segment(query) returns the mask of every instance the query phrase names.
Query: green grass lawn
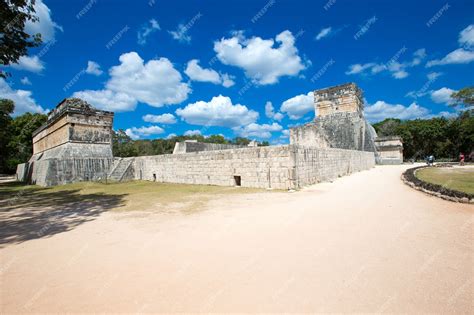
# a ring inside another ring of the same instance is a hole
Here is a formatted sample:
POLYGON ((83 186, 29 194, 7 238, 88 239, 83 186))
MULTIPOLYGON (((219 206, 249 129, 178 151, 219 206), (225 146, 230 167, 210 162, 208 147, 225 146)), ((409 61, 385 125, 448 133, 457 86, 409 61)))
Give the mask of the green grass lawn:
POLYGON ((29 205, 44 206, 64 205, 74 203, 94 202, 94 204, 107 203, 112 203, 108 208, 112 210, 122 211, 135 210, 160 210, 174 212, 179 211, 185 213, 197 211, 203 207, 209 200, 215 197, 231 194, 241 194, 257 192, 266 192, 266 190, 237 187, 228 187, 195 185, 160 183, 145 181, 133 181, 121 183, 111 183, 107 184, 94 182, 83 182, 46 188, 32 185, 25 185, 18 183, 6 183, 0 184, 0 201, 6 201, 10 203, 29 205))
POLYGON ((441 185, 447 188, 467 193, 474 194, 474 167, 469 167, 434 167, 424 168, 416 171, 415 175, 420 179, 426 182, 441 185))

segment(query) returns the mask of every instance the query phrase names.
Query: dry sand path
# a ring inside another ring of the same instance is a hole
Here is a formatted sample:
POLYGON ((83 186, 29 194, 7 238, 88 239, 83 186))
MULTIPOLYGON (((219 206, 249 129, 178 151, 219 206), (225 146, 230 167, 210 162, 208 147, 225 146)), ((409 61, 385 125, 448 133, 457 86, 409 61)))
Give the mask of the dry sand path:
POLYGON ((6 246, 0 250, 1 312, 128 312, 431 312, 442 313, 451 312, 474 313, 474 206, 448 202, 411 189, 400 181, 400 174, 408 166, 384 166, 338 179, 333 183, 317 185, 296 193, 257 194, 229 196, 211 202, 207 210, 190 215, 145 213, 121 213, 105 212, 95 220, 78 226, 72 230, 49 237, 6 246))

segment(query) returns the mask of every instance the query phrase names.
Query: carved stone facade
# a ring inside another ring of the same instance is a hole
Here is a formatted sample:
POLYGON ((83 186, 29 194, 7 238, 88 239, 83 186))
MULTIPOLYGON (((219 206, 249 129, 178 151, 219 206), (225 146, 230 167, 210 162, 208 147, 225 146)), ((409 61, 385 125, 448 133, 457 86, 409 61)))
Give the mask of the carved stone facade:
POLYGON ((365 151, 376 152, 374 141, 377 135, 374 129, 364 118, 363 113, 362 91, 353 83, 350 83, 314 91, 316 117, 314 121, 299 127, 290 128, 290 143, 297 145, 312 146, 326 148, 334 148, 365 151))
POLYGON ((349 83, 322 89, 314 91, 316 117, 324 117, 345 112, 362 114, 363 110, 363 94, 361 89, 354 83, 349 83))
POLYGON ((352 83, 345 84, 314 91, 314 99, 316 116, 314 121, 299 127, 290 128, 290 144, 324 148, 335 148, 364 151, 375 152, 377 164, 399 164, 403 162, 403 145, 400 138, 394 139, 377 138, 377 135, 374 129, 366 120, 363 113, 363 92, 356 84, 352 83))
POLYGON ((94 180, 106 176, 109 169, 113 163, 112 144, 112 135, 113 113, 95 109, 83 100, 75 98, 69 98, 59 103, 54 110, 49 113, 47 122, 33 133, 33 154, 28 163, 17 168, 21 171, 17 174, 18 179, 43 186, 50 186, 84 180, 94 180))

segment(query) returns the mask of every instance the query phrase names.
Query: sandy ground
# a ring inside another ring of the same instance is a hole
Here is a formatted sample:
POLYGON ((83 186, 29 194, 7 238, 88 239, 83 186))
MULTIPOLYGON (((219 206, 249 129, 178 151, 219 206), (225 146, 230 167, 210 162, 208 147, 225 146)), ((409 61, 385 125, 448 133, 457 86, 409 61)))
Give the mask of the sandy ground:
POLYGON ((384 166, 339 179, 332 183, 317 185, 296 193, 232 195, 212 201, 206 210, 189 215, 140 212, 115 213, 103 212, 96 219, 77 226, 69 231, 16 244, 5 244, 1 249, 1 312, 125 312, 129 313, 152 312, 398 312, 474 313, 474 206, 449 202, 420 193, 401 183, 399 176, 407 166, 384 166))

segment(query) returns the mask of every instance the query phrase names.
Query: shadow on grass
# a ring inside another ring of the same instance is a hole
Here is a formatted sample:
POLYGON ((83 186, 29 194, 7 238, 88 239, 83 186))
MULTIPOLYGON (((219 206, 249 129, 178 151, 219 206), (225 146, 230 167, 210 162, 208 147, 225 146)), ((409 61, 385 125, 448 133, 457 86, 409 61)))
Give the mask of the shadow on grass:
POLYGON ((18 183, 1 183, 0 188, 0 247, 29 240, 48 237, 63 232, 71 230, 83 223, 96 219, 101 213, 124 204, 124 194, 109 195, 99 193, 87 194, 79 194, 79 190, 58 190, 42 188, 34 186, 24 186, 18 183))

